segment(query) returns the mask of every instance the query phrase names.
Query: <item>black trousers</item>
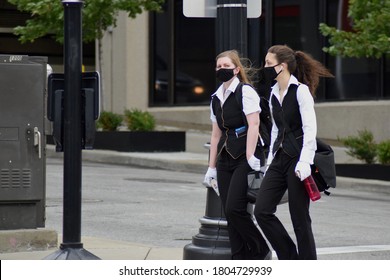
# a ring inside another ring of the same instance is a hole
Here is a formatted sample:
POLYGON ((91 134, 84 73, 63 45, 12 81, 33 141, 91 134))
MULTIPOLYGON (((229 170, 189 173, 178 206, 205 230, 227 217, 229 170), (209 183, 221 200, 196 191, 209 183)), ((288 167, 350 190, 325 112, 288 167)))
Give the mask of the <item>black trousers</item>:
POLYGON ((310 199, 304 187, 303 183, 295 174, 295 169, 298 159, 297 157, 291 157, 285 153, 281 148, 273 160, 267 171, 262 183, 256 202, 254 214, 260 227, 277 254, 278 259, 317 259, 315 243, 311 225, 311 220, 309 212, 310 199), (275 215, 278 203, 288 188, 289 208, 290 214, 298 246, 298 252, 295 244, 280 221, 275 215))
POLYGON ((251 170, 246 158, 245 154, 237 159, 232 158, 224 149, 219 156, 217 164, 217 178, 222 204, 224 208, 226 219, 228 223, 228 230, 231 247, 232 259, 263 259, 269 251, 269 248, 261 233, 254 223, 251 216, 247 211, 248 200, 246 196, 247 188, 247 175, 251 170))

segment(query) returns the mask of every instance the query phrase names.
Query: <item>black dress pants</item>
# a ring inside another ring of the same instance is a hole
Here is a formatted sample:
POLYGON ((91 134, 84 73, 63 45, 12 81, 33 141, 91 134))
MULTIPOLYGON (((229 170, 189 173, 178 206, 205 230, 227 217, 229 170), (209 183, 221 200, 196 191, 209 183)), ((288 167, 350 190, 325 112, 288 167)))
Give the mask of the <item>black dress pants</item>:
POLYGON ((256 202, 254 214, 259 225, 263 232, 275 251, 279 259, 317 259, 315 243, 311 225, 311 220, 309 210, 310 200, 302 182, 295 174, 295 169, 298 159, 297 157, 291 157, 280 148, 267 171, 262 183, 256 202), (298 247, 298 252, 295 244, 280 221, 275 215, 276 210, 278 203, 288 188, 289 209, 298 247))
POLYGON ((231 247, 232 259, 264 259, 269 251, 269 248, 261 233, 254 223, 251 216, 247 210, 248 201, 246 195, 248 186, 247 183, 247 174, 252 170, 248 164, 245 154, 237 159, 232 158, 224 149, 219 156, 217 164, 217 178, 222 204, 224 208, 226 219, 228 223, 228 230, 231 247))

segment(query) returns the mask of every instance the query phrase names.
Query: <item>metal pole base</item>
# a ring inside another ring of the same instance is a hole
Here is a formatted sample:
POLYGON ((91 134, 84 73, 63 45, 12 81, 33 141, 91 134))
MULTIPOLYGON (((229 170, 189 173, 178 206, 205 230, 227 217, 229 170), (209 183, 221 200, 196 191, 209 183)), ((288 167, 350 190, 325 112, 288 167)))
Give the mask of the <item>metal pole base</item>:
POLYGON ((222 228, 218 226, 206 225, 207 221, 214 221, 204 218, 201 221, 202 225, 199 230, 198 234, 192 238, 192 243, 185 246, 183 252, 183 260, 231 260, 231 252, 230 243, 227 230, 226 228, 222 228))
POLYGON ((227 223, 220 198, 215 193, 211 187, 207 187, 207 196, 205 216, 199 219, 201 226, 197 235, 193 236, 192 243, 185 246, 183 252, 183 260, 226 260, 231 259, 231 249, 227 227, 227 223))
POLYGON ((44 258, 44 260, 99 260, 101 259, 90 252, 81 247, 69 247, 61 245, 60 249, 44 258))
POLYGON ((202 247, 198 247, 193 244, 187 244, 184 249, 183 260, 231 260, 231 252, 230 248, 214 248, 202 247))

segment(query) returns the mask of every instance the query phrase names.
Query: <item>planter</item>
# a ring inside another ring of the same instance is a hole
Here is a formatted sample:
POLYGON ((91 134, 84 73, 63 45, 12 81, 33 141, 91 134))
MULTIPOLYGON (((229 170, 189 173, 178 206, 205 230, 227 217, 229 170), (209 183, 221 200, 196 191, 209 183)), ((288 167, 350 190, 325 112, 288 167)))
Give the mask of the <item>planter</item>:
POLYGON ((110 131, 97 131, 95 136, 94 149, 101 149, 128 152, 174 152, 185 151, 185 131, 110 131))
MULTIPOLYGON (((146 131, 148 132, 140 131, 96 131, 93 149, 112 150, 124 152, 178 152, 185 151, 185 146, 186 138, 185 131, 146 131)), ((53 139, 51 135, 47 135, 47 144, 54 144, 53 139)))
POLYGON ((357 178, 390 181, 390 165, 372 164, 336 164, 336 172, 337 176, 357 178))

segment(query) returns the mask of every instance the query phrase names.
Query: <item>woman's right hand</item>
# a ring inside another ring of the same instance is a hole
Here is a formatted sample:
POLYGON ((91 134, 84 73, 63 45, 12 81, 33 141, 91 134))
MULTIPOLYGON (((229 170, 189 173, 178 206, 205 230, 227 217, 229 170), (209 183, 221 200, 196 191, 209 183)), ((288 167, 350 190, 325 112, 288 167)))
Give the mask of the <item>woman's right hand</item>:
POLYGON ((311 171, 310 164, 305 162, 299 161, 298 162, 295 168, 295 172, 297 177, 302 181, 311 175, 311 171))
POLYGON ((248 160, 248 163, 251 168, 256 171, 260 171, 261 164, 260 163, 260 159, 256 158, 253 154, 248 160))
POLYGON ((203 183, 205 185, 211 187, 211 180, 213 179, 217 179, 217 173, 216 168, 214 168, 208 167, 208 169, 205 175, 203 183))

